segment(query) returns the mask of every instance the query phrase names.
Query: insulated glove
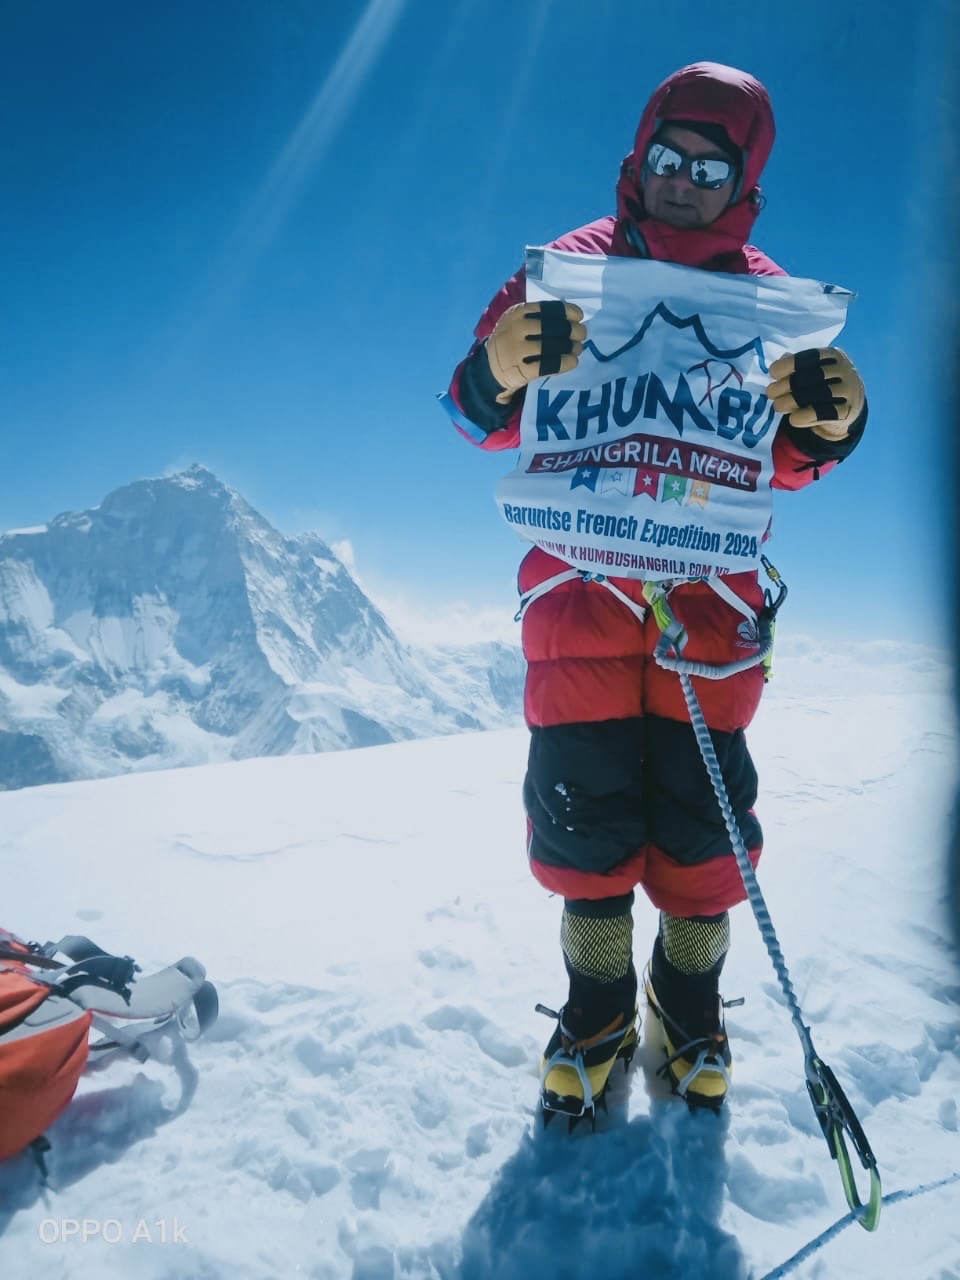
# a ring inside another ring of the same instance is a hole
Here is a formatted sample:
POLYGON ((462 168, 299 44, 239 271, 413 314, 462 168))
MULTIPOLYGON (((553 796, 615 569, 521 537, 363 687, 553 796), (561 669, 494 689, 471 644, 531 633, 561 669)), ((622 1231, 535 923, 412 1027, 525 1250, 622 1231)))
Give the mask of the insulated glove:
POLYGON ((503 390, 496 398, 499 403, 505 404, 532 379, 550 374, 569 371, 577 365, 586 335, 582 311, 578 306, 557 301, 516 304, 503 313, 486 342, 486 347, 491 373, 503 390))
POLYGON ((780 414, 788 414, 791 426, 808 428, 823 439, 833 441, 844 439, 862 414, 865 404, 865 390, 859 375, 846 354, 838 348, 804 350, 794 355, 785 355, 774 362, 770 369, 771 384, 767 387, 766 394, 780 414))

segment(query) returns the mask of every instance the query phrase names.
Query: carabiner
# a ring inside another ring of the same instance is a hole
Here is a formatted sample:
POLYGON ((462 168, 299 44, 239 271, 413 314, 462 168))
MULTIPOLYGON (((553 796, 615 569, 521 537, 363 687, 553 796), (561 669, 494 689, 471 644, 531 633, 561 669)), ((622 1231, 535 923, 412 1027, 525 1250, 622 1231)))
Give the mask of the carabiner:
POLYGON ((807 1088, 832 1158, 836 1159, 847 1201, 861 1226, 873 1232, 878 1226, 882 1200, 881 1182, 875 1157, 860 1123, 832 1069, 816 1056, 809 1056, 806 1061, 807 1088), (870 1190, 866 1206, 860 1199, 844 1133, 849 1135, 862 1164, 869 1174, 870 1190))

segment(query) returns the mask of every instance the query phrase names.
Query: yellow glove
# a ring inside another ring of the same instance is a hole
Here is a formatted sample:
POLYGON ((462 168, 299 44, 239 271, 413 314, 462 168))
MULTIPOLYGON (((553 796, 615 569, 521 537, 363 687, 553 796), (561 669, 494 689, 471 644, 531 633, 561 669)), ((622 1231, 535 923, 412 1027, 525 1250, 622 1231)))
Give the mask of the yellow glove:
POLYGON ((503 313, 485 344, 491 372, 497 383, 504 389, 495 399, 504 405, 532 379, 554 373, 567 372, 576 366, 586 337, 582 311, 578 306, 557 301, 516 304, 503 313))
POLYGON ((774 362, 770 369, 771 382, 765 393, 780 414, 788 414, 791 426, 808 428, 823 439, 834 441, 844 439, 865 407, 865 392, 862 380, 846 354, 840 349, 803 350, 795 355, 785 355, 774 362))

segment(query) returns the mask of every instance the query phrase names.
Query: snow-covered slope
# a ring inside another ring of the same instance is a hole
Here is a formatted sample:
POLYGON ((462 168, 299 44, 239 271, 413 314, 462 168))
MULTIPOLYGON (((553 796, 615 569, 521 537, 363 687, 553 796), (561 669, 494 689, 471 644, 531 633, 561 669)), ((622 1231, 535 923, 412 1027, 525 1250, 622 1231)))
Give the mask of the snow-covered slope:
POLYGON ((0 536, 0 785, 8 787, 235 758, 329 750, 516 723, 520 707, 521 663, 517 649, 473 649, 459 659, 402 643, 332 550, 317 535, 283 536, 210 472, 194 467, 171 477, 134 483, 109 495, 94 511, 59 516, 47 527, 0 536))
MULTIPOLYGON (((839 1181, 805 1093, 800 1048, 748 906, 736 908, 724 993, 747 1001, 727 1014, 735 1057, 734 1085, 725 1115, 690 1114, 657 1083, 657 1045, 646 1043, 594 1133, 536 1124, 537 1062, 551 1027, 532 1007, 565 996, 558 941, 560 906, 525 871, 520 793, 526 735, 507 730, 316 756, 251 761, 12 792, 0 796, 2 924, 34 939, 80 931, 152 968, 188 952, 202 958, 222 992, 220 1024, 175 1065, 119 1063, 85 1081, 83 1094, 50 1133, 52 1194, 40 1196, 29 1156, 0 1165, 0 1260, 7 1273, 50 1280, 485 1279, 637 1280, 761 1280, 847 1212, 839 1181)), ((956 1280, 960 1273, 960 982, 943 912, 943 870, 957 755, 946 672, 926 655, 878 647, 840 656, 807 646, 802 657, 783 656, 752 735, 767 842, 760 879, 815 1045, 845 1086, 878 1157, 889 1202, 874 1236, 852 1225, 788 1271, 799 1280, 956 1280)), ((636 906, 637 961, 645 960, 657 921, 642 900, 636 906)))

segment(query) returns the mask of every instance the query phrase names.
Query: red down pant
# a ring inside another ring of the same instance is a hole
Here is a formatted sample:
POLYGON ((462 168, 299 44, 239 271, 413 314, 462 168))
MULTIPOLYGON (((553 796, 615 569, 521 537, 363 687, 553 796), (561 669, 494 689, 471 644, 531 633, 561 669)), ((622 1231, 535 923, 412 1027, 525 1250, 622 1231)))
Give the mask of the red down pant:
MULTIPOLYGON (((551 588, 528 605, 523 622, 523 645, 527 666, 525 713, 531 736, 524 797, 528 821, 528 848, 533 874, 546 888, 569 899, 603 899, 623 895, 639 884, 657 908, 681 917, 718 915, 745 897, 726 828, 688 716, 678 675, 659 667, 652 656, 661 634, 651 612, 643 622, 601 582, 576 578, 551 588)), ((755 865, 763 836, 753 811, 758 781, 743 733, 760 703, 763 669, 758 666, 719 681, 693 677, 736 819, 755 865)), ((703 581, 678 584, 669 595, 671 610, 689 634, 683 658, 717 666, 737 661, 757 651, 756 631, 751 622, 703 581)), ((570 567, 536 547, 522 563, 519 580, 521 596, 570 567)), ((755 612, 762 607, 762 592, 755 572, 726 577, 726 584, 755 612)), ((619 578, 610 580, 636 603, 643 605, 641 582, 619 578)))

